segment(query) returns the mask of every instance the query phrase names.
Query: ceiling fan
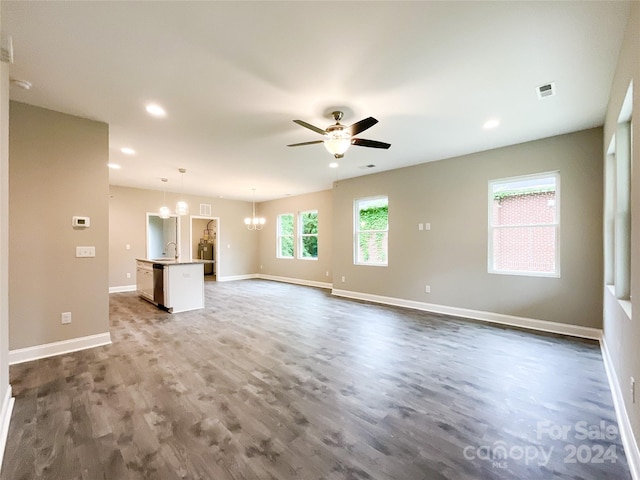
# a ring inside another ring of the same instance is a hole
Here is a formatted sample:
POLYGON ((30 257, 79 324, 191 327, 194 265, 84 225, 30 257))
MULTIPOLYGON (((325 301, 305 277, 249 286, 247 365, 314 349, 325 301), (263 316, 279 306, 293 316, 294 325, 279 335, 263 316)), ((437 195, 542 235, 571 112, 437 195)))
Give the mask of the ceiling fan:
POLYGON ((339 124, 344 114, 340 111, 335 111, 331 114, 337 123, 324 129, 322 129, 301 120, 293 120, 293 122, 320 134, 325 136, 325 140, 319 140, 286 145, 290 147, 306 145, 324 143, 326 149, 338 159, 343 157, 350 145, 355 145, 374 148, 388 149, 391 145, 387 143, 377 141, 358 138, 353 137, 373 126, 379 121, 372 117, 366 118, 349 126, 339 124))

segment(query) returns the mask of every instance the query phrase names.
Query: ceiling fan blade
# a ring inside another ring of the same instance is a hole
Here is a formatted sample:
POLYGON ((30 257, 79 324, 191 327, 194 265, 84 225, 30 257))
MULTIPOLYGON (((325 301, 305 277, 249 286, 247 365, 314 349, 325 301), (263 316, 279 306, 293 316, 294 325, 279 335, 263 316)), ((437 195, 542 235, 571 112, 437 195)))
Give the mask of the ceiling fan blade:
POLYGON ((375 148, 388 149, 392 145, 387 143, 371 140, 354 138, 351 141, 352 145, 356 145, 361 146, 375 148))
POLYGON ((325 141, 323 140, 317 140, 315 141, 311 141, 299 143, 291 144, 287 145, 288 147, 299 146, 315 144, 322 143, 325 141))
POLYGON ((309 129, 320 134, 325 135, 326 131, 325 130, 310 124, 301 120, 293 120, 293 122, 299 125, 309 129))
POLYGON ((367 118, 362 120, 351 125, 348 130, 352 136, 354 136, 362 132, 376 124, 379 121, 372 117, 367 118))

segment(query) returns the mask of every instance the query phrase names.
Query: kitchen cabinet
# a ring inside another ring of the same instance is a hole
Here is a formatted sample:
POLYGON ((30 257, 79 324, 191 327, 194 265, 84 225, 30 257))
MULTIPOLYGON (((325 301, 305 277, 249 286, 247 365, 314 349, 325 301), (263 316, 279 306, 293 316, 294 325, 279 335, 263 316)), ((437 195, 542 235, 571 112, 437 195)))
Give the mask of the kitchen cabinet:
POLYGON ((137 261, 136 278, 136 285, 138 294, 142 297, 153 302, 154 289, 153 276, 153 264, 148 262, 137 261))

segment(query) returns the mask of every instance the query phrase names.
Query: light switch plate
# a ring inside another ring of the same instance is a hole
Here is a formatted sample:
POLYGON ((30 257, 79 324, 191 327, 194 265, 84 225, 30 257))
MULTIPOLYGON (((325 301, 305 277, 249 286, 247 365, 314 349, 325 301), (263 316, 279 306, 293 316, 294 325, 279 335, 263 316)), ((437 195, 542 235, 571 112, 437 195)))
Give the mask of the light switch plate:
POLYGON ((76 249, 76 257, 95 257, 95 246, 77 246, 76 249))

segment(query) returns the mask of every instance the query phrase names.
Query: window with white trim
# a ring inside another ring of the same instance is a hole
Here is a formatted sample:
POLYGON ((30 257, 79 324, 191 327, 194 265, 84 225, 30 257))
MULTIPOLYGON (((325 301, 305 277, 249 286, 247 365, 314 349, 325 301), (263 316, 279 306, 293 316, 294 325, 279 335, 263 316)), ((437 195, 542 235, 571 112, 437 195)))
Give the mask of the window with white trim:
POLYGON ((388 196, 379 196, 360 199, 356 199, 354 207, 354 263, 361 265, 371 265, 386 266, 388 263, 388 196))
POLYGON ((318 213, 316 209, 312 211, 308 211, 300 212, 298 216, 298 258, 303 259, 318 259, 318 213))
POLYGON ((632 136, 633 128, 633 82, 631 82, 626 93, 618 118, 618 124, 607 151, 605 177, 605 209, 604 254, 605 282, 613 292, 630 319, 632 315, 631 298, 631 236, 632 214, 631 205, 633 142, 632 136))
POLYGON ((278 258, 294 258, 294 214, 280 214, 277 218, 277 251, 276 253, 278 258))
POLYGON ((560 276, 559 248, 560 210, 560 176, 558 171, 539 174, 493 180, 489 182, 488 273, 557 277, 560 276))

